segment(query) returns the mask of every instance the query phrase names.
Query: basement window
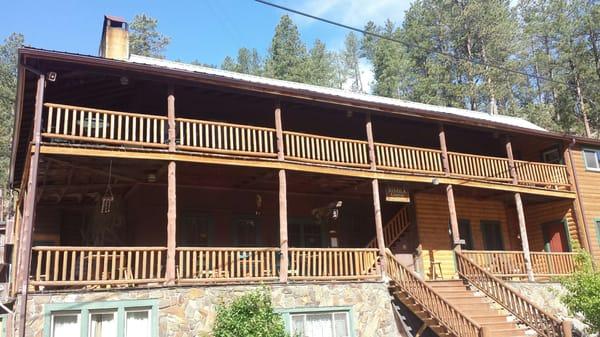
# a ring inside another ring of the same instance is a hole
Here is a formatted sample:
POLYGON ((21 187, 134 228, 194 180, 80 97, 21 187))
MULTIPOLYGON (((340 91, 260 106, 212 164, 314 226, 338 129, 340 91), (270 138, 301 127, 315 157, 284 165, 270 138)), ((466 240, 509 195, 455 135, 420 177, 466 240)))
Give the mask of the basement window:
POLYGON ((158 312, 156 300, 120 301, 52 304, 47 305, 45 314, 46 320, 44 337, 158 337, 158 312))
POLYGON ((600 150, 584 149, 583 152, 585 165, 588 170, 596 171, 600 171, 600 150))
POLYGON ((351 312, 349 308, 316 308, 314 309, 306 308, 300 309, 293 309, 280 312, 283 316, 291 336, 308 337, 350 337, 354 336, 352 327, 351 316, 351 312))

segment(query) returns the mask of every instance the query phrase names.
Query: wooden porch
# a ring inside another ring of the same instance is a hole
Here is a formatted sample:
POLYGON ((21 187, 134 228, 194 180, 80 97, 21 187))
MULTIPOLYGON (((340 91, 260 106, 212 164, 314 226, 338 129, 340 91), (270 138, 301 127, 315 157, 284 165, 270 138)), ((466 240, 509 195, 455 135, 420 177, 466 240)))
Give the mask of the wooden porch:
MULTIPOLYGON (((374 142, 374 164, 369 161, 369 146, 367 140, 332 137, 282 130, 282 161, 295 165, 295 169, 303 170, 312 165, 342 169, 349 175, 365 176, 359 172, 374 170, 384 174, 420 177, 417 181, 435 178, 440 180, 467 181, 493 184, 498 187, 515 185, 533 194, 571 196, 571 188, 566 165, 514 160, 516 179, 511 176, 511 162, 509 158, 493 157, 448 151, 445 159, 443 150, 386 143, 374 142), (447 173, 444 167, 444 159, 448 164, 447 173)), ((97 145, 133 150, 142 149, 165 151, 169 148, 168 139, 168 117, 104 110, 85 107, 45 103, 43 118, 44 122, 43 139, 54 145, 84 146, 97 145)), ((244 159, 260 160, 266 163, 276 161, 278 154, 276 139, 277 128, 227 123, 185 118, 174 118, 176 139, 175 152, 197 156, 217 156, 241 159, 240 165, 244 165, 244 159)))
MULTIPOLYGON (((142 286, 162 286, 167 280, 165 275, 166 253, 167 247, 64 247, 38 246, 33 248, 33 265, 30 284, 35 290, 112 288, 142 286)), ((280 249, 272 247, 232 248, 226 247, 177 247, 176 285, 196 285, 222 283, 247 283, 278 282, 280 275, 280 249)), ((288 280, 292 282, 317 281, 353 281, 376 280, 381 278, 378 253, 377 249, 345 248, 289 248, 289 257, 288 280)))

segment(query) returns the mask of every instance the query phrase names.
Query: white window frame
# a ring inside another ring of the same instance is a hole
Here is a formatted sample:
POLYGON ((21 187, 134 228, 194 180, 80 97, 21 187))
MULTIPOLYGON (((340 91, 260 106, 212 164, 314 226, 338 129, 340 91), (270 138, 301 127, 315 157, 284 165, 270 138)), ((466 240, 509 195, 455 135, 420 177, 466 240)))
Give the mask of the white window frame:
POLYGON ((293 324, 293 318, 300 316, 303 318, 303 323, 306 327, 306 320, 307 316, 314 315, 322 315, 326 314, 330 316, 331 321, 331 325, 333 329, 334 336, 336 336, 335 325, 335 314, 344 314, 345 316, 346 327, 346 331, 348 331, 348 335, 343 337, 352 337, 352 329, 351 325, 350 312, 346 310, 341 310, 337 311, 313 311, 291 312, 289 314, 289 323, 290 321, 289 330, 290 334, 294 337, 293 324))
POLYGON ((583 159, 585 168, 589 171, 600 172, 600 150, 597 149, 585 148, 582 151, 583 159), (597 167, 596 168, 592 167, 589 167, 588 164, 586 157, 586 152, 593 152, 595 155, 597 167))
POLYGON ((59 337, 54 335, 54 323, 55 317, 60 316, 76 316, 77 318, 77 324, 79 328, 80 332, 81 330, 81 312, 73 311, 64 311, 60 312, 54 312, 51 314, 50 329, 50 337, 59 337))
POLYGON ((88 327, 87 336, 89 337, 93 337, 92 334, 92 316, 95 314, 112 314, 116 329, 116 335, 119 335, 118 327, 118 323, 117 322, 119 317, 118 316, 119 313, 118 308, 106 308, 108 309, 104 309, 90 310, 88 313, 88 327))
POLYGON ((151 308, 143 307, 137 307, 133 308, 125 308, 123 317, 124 321, 123 332, 123 336, 128 337, 134 337, 132 336, 128 336, 127 331, 127 316, 129 313, 133 313, 146 312, 148 316, 147 328, 150 335, 152 334, 152 312, 151 308))

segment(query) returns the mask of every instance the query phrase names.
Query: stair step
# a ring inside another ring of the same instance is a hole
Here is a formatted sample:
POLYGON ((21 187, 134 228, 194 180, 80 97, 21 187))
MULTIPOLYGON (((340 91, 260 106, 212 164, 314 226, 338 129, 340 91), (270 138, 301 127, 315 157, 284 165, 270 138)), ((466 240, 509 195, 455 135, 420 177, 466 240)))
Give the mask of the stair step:
POLYGON ((527 330, 523 329, 514 328, 510 329, 493 329, 490 331, 490 335, 494 337, 523 337, 527 336, 525 332, 527 330))
POLYGON ((433 281, 427 281, 426 283, 432 287, 434 288, 441 287, 463 287, 464 289, 465 285, 462 280, 435 280, 433 281))

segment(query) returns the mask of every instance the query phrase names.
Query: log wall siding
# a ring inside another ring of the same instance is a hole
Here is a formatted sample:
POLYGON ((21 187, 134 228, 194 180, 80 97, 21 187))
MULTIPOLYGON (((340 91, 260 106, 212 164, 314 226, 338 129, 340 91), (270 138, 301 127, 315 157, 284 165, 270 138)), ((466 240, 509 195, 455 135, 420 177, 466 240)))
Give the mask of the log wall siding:
MULTIPOLYGON (((454 278, 456 274, 453 255, 451 249, 451 240, 448 234, 449 212, 445 194, 422 193, 415 194, 415 208, 416 220, 422 251, 423 266, 426 276, 430 277, 431 268, 430 263, 432 259, 441 263, 441 267, 444 278, 454 278)), ((503 202, 495 200, 484 200, 457 196, 455 200, 458 218, 470 220, 473 243, 473 249, 480 250, 484 249, 480 224, 482 220, 500 221, 505 249, 511 249, 508 231, 506 209, 503 202)))
MULTIPOLYGON (((584 215, 589 233, 591 250, 593 251, 594 258, 598 261, 600 261, 600 245, 596 228, 595 219, 600 218, 600 190, 599 186, 600 182, 600 172, 590 171, 586 169, 583 157, 582 148, 579 145, 572 150, 572 156, 576 172, 577 172, 580 192, 583 200, 580 200, 586 213, 584 215)), ((580 226, 583 226, 583 221, 580 221, 580 226)))
MULTIPOLYGON (((549 202, 533 205, 526 205, 525 209, 530 245, 532 251, 544 251, 544 246, 543 225, 552 222, 566 220, 569 231, 568 235, 573 248, 580 247, 578 229, 576 225, 572 210, 572 202, 568 201, 557 201, 555 202, 549 202)), ((520 244, 514 248, 520 248, 520 244)))

